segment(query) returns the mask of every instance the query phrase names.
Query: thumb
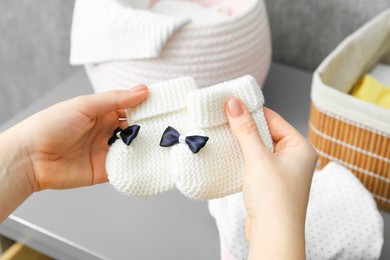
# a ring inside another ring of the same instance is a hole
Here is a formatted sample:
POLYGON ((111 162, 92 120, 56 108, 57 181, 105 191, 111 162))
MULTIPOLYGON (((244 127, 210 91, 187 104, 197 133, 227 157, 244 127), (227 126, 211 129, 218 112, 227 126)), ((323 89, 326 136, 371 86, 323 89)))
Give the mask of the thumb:
POLYGON ((263 143, 258 132, 257 126, 250 113, 246 108, 244 104, 238 99, 232 98, 227 103, 225 107, 230 126, 233 132, 239 143, 246 163, 254 163, 258 161, 260 157, 269 154, 269 151, 263 143))
POLYGON ((89 95, 83 96, 73 99, 75 107, 81 108, 84 113, 94 117, 120 109, 124 109, 131 108, 136 106, 140 103, 147 97, 148 91, 147 87, 143 85, 139 85, 128 90, 115 90, 89 95))

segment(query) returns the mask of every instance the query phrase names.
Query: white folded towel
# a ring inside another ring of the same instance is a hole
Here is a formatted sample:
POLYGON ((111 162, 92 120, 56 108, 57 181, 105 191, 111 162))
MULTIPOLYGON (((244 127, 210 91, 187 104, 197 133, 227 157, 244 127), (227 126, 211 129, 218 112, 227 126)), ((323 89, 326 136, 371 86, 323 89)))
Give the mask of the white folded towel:
MULTIPOLYGON (((351 171, 333 162, 320 171, 314 173, 307 213, 306 224, 306 253, 307 259, 365 259, 379 259, 381 252, 384 237, 383 220, 371 195, 351 171)), ((216 220, 221 242, 221 258, 225 260, 230 259, 247 259, 249 247, 245 237, 245 222, 247 216, 241 192, 224 198, 210 201, 209 206, 210 213, 216 220)))
POLYGON ((186 76, 193 77, 198 83, 200 87, 208 86, 249 74, 255 77, 257 82, 262 86, 269 68, 271 57, 271 44, 268 20, 264 0, 227 1, 240 3, 240 8, 226 10, 226 5, 221 4, 208 6, 196 5, 195 1, 183 1, 178 5, 171 4, 178 1, 166 0, 157 2, 149 8, 149 1, 144 0, 132 1, 106 0, 76 0, 71 35, 71 64, 84 64, 96 92, 114 89, 125 89, 141 83, 150 84, 170 79, 186 76), (189 11, 197 9, 193 13, 189 11))

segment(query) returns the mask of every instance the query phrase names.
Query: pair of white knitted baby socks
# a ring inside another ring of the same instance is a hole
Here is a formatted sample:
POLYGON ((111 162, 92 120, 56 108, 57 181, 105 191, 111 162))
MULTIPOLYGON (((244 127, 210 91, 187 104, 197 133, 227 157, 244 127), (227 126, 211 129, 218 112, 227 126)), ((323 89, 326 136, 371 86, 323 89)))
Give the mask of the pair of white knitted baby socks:
POLYGON ((119 192, 133 196, 143 196, 155 194, 176 188, 189 198, 202 200, 222 197, 242 190, 243 159, 239 145, 232 133, 225 112, 225 103, 232 97, 238 98, 243 101, 254 118, 263 141, 269 149, 273 150, 272 141, 262 109, 264 99, 260 88, 253 77, 245 76, 234 80, 222 83, 206 88, 198 89, 194 80, 188 77, 163 82, 149 86, 149 94, 147 99, 134 110, 128 112, 128 120, 130 129, 127 137, 118 131, 114 133, 107 158, 106 165, 108 176, 111 183, 119 192), (127 139, 130 133, 131 143, 127 139))

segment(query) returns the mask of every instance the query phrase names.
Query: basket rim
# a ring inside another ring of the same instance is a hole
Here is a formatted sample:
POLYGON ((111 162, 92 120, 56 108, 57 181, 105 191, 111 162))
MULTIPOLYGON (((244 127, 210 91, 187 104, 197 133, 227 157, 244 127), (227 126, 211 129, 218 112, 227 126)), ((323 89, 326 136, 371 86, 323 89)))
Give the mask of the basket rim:
POLYGON ((383 54, 387 56, 390 50, 385 43, 390 40, 390 8, 389 8, 364 25, 342 41, 325 59, 315 71, 313 75, 311 94, 312 101, 317 107, 323 111, 328 111, 343 118, 347 118, 362 125, 375 129, 390 135, 390 110, 354 97, 348 94, 350 86, 347 86, 349 82, 356 82, 361 75, 360 71, 367 71, 371 64, 376 64, 383 54), (367 46, 373 47, 367 44, 366 38, 384 29, 388 31, 381 36, 377 36, 384 41, 379 41, 374 45, 373 52, 374 57, 369 56, 361 57, 362 49, 367 46), (325 82, 326 76, 328 82, 333 80, 334 87, 325 82), (365 41, 359 46, 359 40, 365 41), (357 60, 358 64, 354 64, 357 60), (358 58, 354 59, 355 55, 358 58))

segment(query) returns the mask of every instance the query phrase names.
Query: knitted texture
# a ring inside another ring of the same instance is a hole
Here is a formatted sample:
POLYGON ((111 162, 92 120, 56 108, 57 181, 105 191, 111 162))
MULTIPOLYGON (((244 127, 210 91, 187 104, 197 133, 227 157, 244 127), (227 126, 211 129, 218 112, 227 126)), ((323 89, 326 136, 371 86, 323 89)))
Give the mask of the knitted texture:
POLYGON ((122 193, 134 196, 142 196, 156 194, 176 187, 180 191, 189 198, 205 200, 203 199, 217 198, 238 192, 242 190, 243 159, 239 145, 230 129, 224 110, 225 102, 232 97, 240 98, 244 102, 255 119, 260 134, 267 147, 272 150, 272 140, 262 110, 264 100, 260 88, 252 76, 245 76, 238 79, 202 89, 196 90, 196 83, 190 78, 181 78, 149 86, 149 98, 133 111, 128 111, 128 117, 129 125, 137 124, 141 126, 138 136, 129 146, 118 140, 110 147, 106 164, 107 171, 111 184, 122 193), (159 143, 164 130, 169 126, 174 127, 183 136, 198 135, 210 137, 208 143, 196 155, 191 151, 186 143, 179 143, 170 147, 160 147, 159 143))
POLYGON ((185 147, 180 145, 173 147, 171 154, 171 167, 176 186, 182 193, 188 197, 196 199, 207 199, 221 197, 238 192, 242 190, 242 182, 243 166, 244 162, 239 145, 231 130, 224 110, 225 104, 232 96, 240 99, 244 102, 255 121, 260 135, 263 141, 270 150, 273 150, 273 145, 269 130, 262 109, 264 99, 260 89, 253 77, 246 76, 238 79, 195 91, 189 94, 187 98, 187 118, 189 118, 187 135, 197 135, 208 136, 209 140, 206 146, 198 154, 194 154, 185 147))
POLYGON ((118 4, 119 0, 76 0, 72 29, 71 64, 86 64, 86 70, 96 92, 114 89, 125 89, 141 83, 146 84, 151 84, 179 77, 192 76, 201 88, 236 78, 248 74, 254 76, 259 84, 263 84, 270 65, 271 55, 271 43, 266 8, 263 0, 248 0, 243 2, 239 12, 219 22, 209 22, 205 21, 201 23, 181 18, 158 14, 127 5, 118 4))
MULTIPOLYGON (((379 259, 383 243, 383 220, 371 195, 354 175, 347 169, 335 163, 329 163, 323 170, 314 173, 307 212, 305 233, 306 241, 306 259, 379 259)), ((247 216, 241 192, 224 198, 209 201, 209 208, 211 215, 215 218, 220 237, 221 247, 221 259, 243 260, 248 258, 249 246, 245 237, 245 224, 247 216)))
POLYGON ((130 126, 136 124, 142 126, 137 136, 129 147, 120 140, 111 145, 106 161, 106 167, 110 183, 120 192, 127 195, 138 196, 143 196, 155 194, 174 188, 174 182, 171 176, 169 167, 170 153, 170 148, 164 148, 159 146, 159 142, 162 134, 168 125, 173 125, 179 129, 186 130, 185 95, 196 88, 195 82, 190 78, 181 78, 174 80, 160 83, 148 86, 149 92, 147 100, 142 103, 133 111, 128 110, 128 121, 130 126))

